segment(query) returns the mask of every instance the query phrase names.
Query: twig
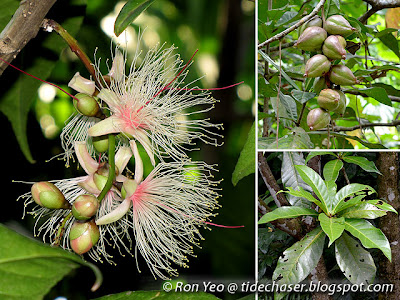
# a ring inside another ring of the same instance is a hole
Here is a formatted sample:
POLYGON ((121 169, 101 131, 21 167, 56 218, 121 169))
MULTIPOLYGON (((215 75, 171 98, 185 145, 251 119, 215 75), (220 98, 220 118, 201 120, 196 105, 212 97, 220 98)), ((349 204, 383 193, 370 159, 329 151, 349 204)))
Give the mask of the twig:
POLYGON ((258 152, 258 168, 262 178, 275 202, 278 207, 290 205, 283 193, 278 193, 281 189, 273 175, 271 170, 267 162, 267 161, 262 152, 258 152))
POLYGON ((324 4, 326 0, 320 0, 320 1, 311 13, 301 19, 296 23, 290 27, 274 36, 263 42, 259 44, 258 45, 258 49, 262 48, 264 46, 273 42, 281 39, 291 32, 295 30, 303 24, 308 21, 315 16, 324 4))
MULTIPOLYGON (((343 90, 344 93, 355 95, 359 95, 365 97, 371 97, 366 94, 355 90, 343 90)), ((389 99, 392 101, 396 102, 400 102, 400 97, 396 96, 388 95, 389 99)))
MULTIPOLYGON (((296 42, 297 41, 291 41, 293 42, 284 43, 281 45, 281 49, 289 48, 293 46, 296 42)), ((275 47, 270 47, 270 52, 275 52, 279 51, 279 46, 273 46, 275 47)))
MULTIPOLYGON (((395 120, 395 121, 387 123, 368 123, 362 124, 362 129, 363 128, 378 127, 384 127, 399 126, 400 124, 400 120, 395 120)), ((358 129, 360 129, 361 127, 360 125, 356 125, 352 127, 345 127, 337 126, 332 129, 334 132, 345 131, 352 131, 358 129)), ((327 131, 326 129, 322 129, 319 131, 327 131)))
MULTIPOLYGON (((50 9, 57 0, 28 0, 26 1, 21 1, 19 7, 14 14, 10 21, 0 34, 0 57, 10 63, 16 57, 29 41, 37 35, 42 21, 50 9)), ((0 62, 0 76, 8 65, 4 62, 0 62)))
POLYGON ((282 70, 282 59, 281 54, 282 56, 281 45, 281 40, 279 43, 279 81, 276 104, 276 108, 277 124, 276 144, 276 147, 279 148, 278 146, 279 138, 279 127, 280 123, 279 112, 280 94, 281 90, 281 86, 282 70))
POLYGON ((366 24, 368 19, 374 14, 379 11, 383 9, 390 8, 400 7, 400 0, 389 0, 391 1, 385 0, 362 0, 365 2, 371 5, 371 9, 370 9, 363 15, 358 19, 361 23, 366 24))

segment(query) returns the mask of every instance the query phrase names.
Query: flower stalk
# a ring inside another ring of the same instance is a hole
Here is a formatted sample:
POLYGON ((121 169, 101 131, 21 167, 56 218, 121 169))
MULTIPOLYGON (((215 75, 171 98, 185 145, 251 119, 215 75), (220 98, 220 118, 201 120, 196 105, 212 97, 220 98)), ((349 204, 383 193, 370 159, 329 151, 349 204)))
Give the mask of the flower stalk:
POLYGON ((106 184, 97 198, 100 203, 104 198, 107 193, 111 188, 114 180, 115 178, 115 135, 111 134, 108 135, 108 139, 109 147, 108 154, 109 172, 106 184))

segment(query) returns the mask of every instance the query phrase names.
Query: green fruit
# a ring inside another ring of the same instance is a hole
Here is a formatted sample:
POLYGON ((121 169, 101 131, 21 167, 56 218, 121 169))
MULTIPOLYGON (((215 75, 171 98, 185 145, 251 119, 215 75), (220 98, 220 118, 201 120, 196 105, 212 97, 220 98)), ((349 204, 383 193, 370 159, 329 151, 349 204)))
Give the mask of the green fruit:
POLYGON ((89 95, 81 93, 79 93, 74 96, 78 99, 73 99, 73 103, 78 112, 85 116, 92 117, 96 116, 99 113, 100 109, 99 105, 95 98, 89 95))
POLYGON ((68 209, 70 206, 69 202, 65 198, 61 191, 53 184, 49 182, 37 182, 32 186, 31 191, 32 197, 35 202, 39 205, 51 209, 68 209))
POLYGON ((330 120, 330 114, 326 111, 320 108, 315 108, 308 113, 307 120, 307 125, 309 126, 310 130, 318 130, 324 128, 329 124, 330 120))
POLYGON ((96 225, 94 220, 87 222, 83 222, 76 221, 71 227, 69 235, 70 242, 72 250, 76 253, 80 255, 85 253, 89 251, 98 241, 100 236, 100 233, 97 225, 96 225))
POLYGON ((339 15, 333 15, 326 19, 326 21, 324 27, 327 32, 332 35, 341 35, 345 37, 346 37, 352 34, 356 29, 350 25, 350 24, 343 16, 339 15))
POLYGON ((87 220, 94 216, 96 214, 99 207, 99 203, 96 197, 90 194, 85 194, 77 197, 73 204, 72 209, 72 213, 74 217, 78 220, 87 220))
POLYGON ((327 33, 323 28, 319 27, 313 26, 305 29, 303 33, 300 36, 294 46, 302 50, 315 52, 316 51, 320 51, 323 43, 327 36, 327 33))
POLYGON ((304 76, 307 77, 319 77, 323 75, 329 71, 331 66, 331 64, 327 57, 323 55, 319 54, 317 54, 310 58, 307 62, 305 68, 305 72, 304 76))
POLYGON ((320 27, 322 28, 323 23, 321 18, 318 16, 314 16, 312 19, 300 26, 299 31, 299 36, 303 33, 306 28, 314 26, 316 27, 320 27))
POLYGON ((320 92, 320 93, 317 99, 318 104, 320 107, 329 111, 332 111, 338 108, 339 105, 340 95, 336 90, 329 89, 325 89, 320 92))
POLYGON ((100 153, 105 152, 107 151, 109 146, 108 143, 108 135, 102 135, 104 136, 93 137, 92 140, 93 145, 96 151, 100 153))
POLYGON ((345 59, 346 57, 346 51, 344 47, 343 48, 343 44, 338 37, 339 36, 331 35, 324 42, 322 49, 324 55, 331 59, 345 59))
POLYGON ((346 48, 347 44, 346 40, 343 36, 339 35, 336 35, 336 36, 339 40, 339 41, 343 48, 346 48))
POLYGON ((329 75, 329 77, 330 81, 338 85, 353 85, 359 82, 358 81, 357 79, 349 68, 343 65, 336 65, 334 66, 333 66, 329 75))
POLYGON ((320 77, 314 81, 313 88, 314 92, 318 94, 320 93, 320 91, 327 88, 326 80, 325 77, 320 77))
POLYGON ((346 97, 344 93, 342 91, 338 90, 337 92, 338 92, 340 96, 339 103, 338 107, 334 110, 332 111, 342 116, 343 116, 345 112, 346 108, 346 97))

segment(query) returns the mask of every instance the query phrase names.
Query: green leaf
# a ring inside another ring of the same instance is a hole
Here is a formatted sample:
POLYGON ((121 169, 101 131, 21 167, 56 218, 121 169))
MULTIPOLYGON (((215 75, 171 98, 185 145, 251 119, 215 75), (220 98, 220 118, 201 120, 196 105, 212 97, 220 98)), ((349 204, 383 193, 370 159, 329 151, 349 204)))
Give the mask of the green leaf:
POLYGON ((148 299, 157 300, 176 300, 174 299, 181 300, 215 300, 220 299, 213 295, 203 292, 175 292, 176 284, 171 280, 171 287, 174 289, 170 292, 158 291, 130 291, 122 292, 117 294, 113 294, 93 299, 94 300, 150 300, 148 299))
POLYGON ((381 230, 373 226, 371 223, 366 220, 360 219, 345 219, 345 229, 353 235, 359 239, 365 248, 376 248, 380 249, 387 258, 391 261, 391 251, 389 242, 386 237, 381 230))
MULTIPOLYGON (((335 132, 330 132, 330 135, 333 136, 340 138, 344 138, 354 140, 360 143, 364 146, 371 149, 387 149, 386 147, 381 144, 370 143, 370 142, 363 140, 356 136, 351 136, 343 133, 335 132)), ((308 132, 308 134, 315 135, 327 135, 327 132, 325 131, 311 131, 313 132, 308 132)))
POLYGON ((282 76, 283 76, 290 85, 292 85, 292 87, 298 90, 300 90, 300 89, 297 85, 285 72, 282 68, 280 68, 278 64, 274 61, 265 53, 261 50, 258 50, 258 52, 262 57, 265 61, 266 60, 272 65, 279 71, 281 69, 282 76))
POLYGON ((334 155, 332 156, 337 157, 337 154, 335 152, 321 151, 313 151, 309 153, 305 161, 306 164, 311 158, 312 158, 316 156, 325 155, 334 155))
POLYGON ((369 200, 365 202, 368 203, 369 203, 374 205, 383 210, 393 212, 397 214, 399 213, 389 204, 382 200, 378 200, 380 199, 376 200, 369 200))
POLYGON ((342 159, 346 162, 355 164, 359 166, 364 170, 368 172, 374 172, 378 174, 382 175, 375 165, 375 163, 371 161, 364 157, 354 156, 347 156, 342 159))
MULTIPOLYGON (((28 114, 41 82, 24 74, 19 74, 16 80, 9 86, 3 86, 7 83, 2 82, 2 90, 0 93, 0 111, 6 115, 12 126, 15 135, 21 149, 26 158, 29 162, 33 163, 34 161, 29 148, 26 132, 28 114)), ((30 47, 34 47, 34 44, 29 43, 18 56, 16 60, 25 60, 29 63, 29 67, 25 67, 23 63, 19 62, 18 65, 25 71, 42 79, 46 80, 51 73, 57 61, 53 56, 48 54, 38 57, 32 58, 29 54, 30 47)), ((49 33, 45 39, 41 47, 43 53, 56 53, 57 60, 63 48, 68 45, 55 33, 49 33)), ((72 16, 60 24, 73 36, 78 32, 83 20, 83 16, 72 16)), ((6 70, 6 72, 18 72, 14 70, 6 70)), ((0 12, 3 13, 3 8, 0 12)))
POLYGON ((129 0, 123 7, 120 12, 116 19, 114 26, 114 32, 118 37, 136 18, 152 4, 156 0, 129 0))
POLYGON ((308 135, 302 127, 296 127, 293 129, 293 133, 284 136, 278 139, 278 146, 276 142, 276 138, 259 138, 258 143, 258 148, 261 149, 309 149, 313 147, 313 145, 308 135))
POLYGON ((382 83, 375 83, 371 85, 373 86, 380 87, 385 89, 388 95, 392 95, 395 96, 400 97, 400 90, 397 89, 390 85, 382 83))
POLYGON ((282 103, 286 110, 290 119, 294 121, 297 120, 297 106, 295 101, 291 96, 283 94, 284 93, 279 93, 280 96, 279 97, 280 102, 282 103))
POLYGON ((321 226, 323 230, 329 238, 329 243, 328 247, 337 239, 341 236, 345 228, 344 222, 345 218, 339 218, 331 217, 331 218, 327 216, 323 213, 320 213, 318 217, 321 226))
POLYGON ((391 50, 400 58, 399 43, 399 42, 392 34, 392 29, 388 28, 380 32, 376 35, 381 41, 381 42, 391 50))
MULTIPOLYGON (((288 152, 283 152, 283 157, 281 171, 281 177, 283 185, 287 188, 291 187, 296 190, 301 186, 305 191, 312 192, 312 190, 310 186, 306 184, 300 176, 295 168, 295 165, 304 165, 305 163, 302 153, 298 152, 288 152)), ((302 197, 292 196, 294 195, 289 194, 287 198, 290 204, 294 206, 300 206, 310 208, 311 202, 302 197)))
POLYGON ((357 89, 357 91, 358 91, 365 94, 370 97, 373 98, 383 104, 390 106, 392 106, 392 103, 390 99, 387 94, 386 90, 384 88, 378 87, 371 87, 367 88, 357 89))
POLYGON ((293 90, 291 93, 294 99, 300 103, 303 104, 305 103, 316 96, 317 94, 315 93, 305 92, 297 90, 293 90))
POLYGON ((96 284, 91 289, 97 289, 101 284, 102 278, 99 269, 94 265, 84 261, 78 256, 70 252, 57 248, 53 248, 47 245, 25 237, 15 232, 0 224, 0 294, 2 299, 28 299, 33 300, 38 299, 42 299, 56 283, 73 270, 82 265, 90 267, 94 272, 97 278, 96 284))
POLYGON ((320 207, 325 213, 329 214, 329 209, 331 205, 331 201, 329 193, 324 181, 322 179, 319 174, 318 174, 312 169, 306 166, 296 166, 296 168, 302 178, 312 189, 317 196, 322 206, 320 207))
POLYGON ((340 269, 349 281, 354 284, 358 285, 362 283, 367 284, 371 284, 375 277, 376 271, 376 267, 373 259, 370 253, 361 246, 360 246, 359 242, 352 238, 347 233, 343 233, 341 237, 335 241, 335 252, 336 260, 340 269))
POLYGON ((306 215, 311 216, 318 216, 318 214, 315 210, 297 206, 283 206, 277 208, 270 212, 265 214, 258 222, 258 224, 262 224, 271 222, 280 219, 296 218, 297 217, 306 215))
POLYGON ((295 190, 289 186, 288 191, 289 194, 297 197, 301 197, 306 199, 314 203, 319 207, 323 206, 322 205, 321 202, 314 197, 313 196, 312 194, 306 191, 301 187, 299 187, 299 190, 295 190))
MULTIPOLYGON (((335 200, 332 206, 332 213, 335 214, 337 213, 343 209, 343 205, 347 204, 345 201, 348 197, 362 193, 361 197, 359 198, 355 198, 359 201, 360 201, 367 195, 369 195, 377 192, 371 187, 370 186, 356 183, 355 183, 344 186, 342 189, 341 188, 335 196, 335 200)), ((351 201, 350 199, 348 202, 351 201)))
POLYGON ((375 219, 382 216, 386 215, 385 211, 380 209, 374 205, 367 203, 361 203, 359 204, 351 207, 347 209, 342 211, 339 215, 346 218, 356 218, 371 219, 375 219))
POLYGON ((237 163, 234 171, 232 175, 232 182, 235 187, 239 181, 243 178, 255 172, 255 121, 250 130, 245 144, 241 152, 237 163))
POLYGON ((321 228, 316 228, 305 236, 302 240, 294 244, 283 252, 283 255, 279 258, 277 266, 273 274, 272 279, 280 285, 287 284, 295 284, 303 281, 316 266, 321 257, 324 248, 325 234, 321 228))
POLYGON ((339 173, 343 166, 343 162, 341 160, 338 159, 330 161, 324 165, 323 174, 325 180, 328 181, 336 181, 338 177, 339 173))

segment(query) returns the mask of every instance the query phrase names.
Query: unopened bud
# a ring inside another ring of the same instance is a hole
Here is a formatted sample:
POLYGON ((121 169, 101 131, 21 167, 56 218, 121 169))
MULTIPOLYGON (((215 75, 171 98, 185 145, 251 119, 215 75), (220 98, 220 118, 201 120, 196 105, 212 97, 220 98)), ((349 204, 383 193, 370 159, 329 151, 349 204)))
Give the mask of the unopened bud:
POLYGON ((100 153, 105 152, 107 151, 109 146, 108 141, 108 135, 105 135, 101 136, 93 137, 92 140, 93 145, 96 151, 100 153))
POLYGON ((99 105, 95 98, 86 94, 82 93, 79 93, 74 96, 79 100, 73 99, 73 103, 78 112, 85 116, 92 117, 97 116, 100 110, 100 109, 99 105))
POLYGON ((308 113, 307 118, 307 125, 309 126, 310 130, 316 130, 324 128, 329 124, 330 120, 330 114, 326 111, 320 108, 315 108, 308 113))
POLYGON ((79 254, 79 255, 83 254, 87 252, 98 242, 100 235, 99 229, 94 220, 85 222, 76 221, 71 227, 70 231, 69 236, 71 247, 75 253, 79 254))
POLYGON ((87 79, 81 76, 79 72, 77 72, 67 85, 79 93, 84 93, 89 95, 93 95, 95 91, 95 82, 87 79))
POLYGON ((31 191, 32 197, 37 204, 44 207, 51 209, 66 209, 70 207, 70 205, 60 190, 53 184, 49 182, 37 182, 32 186, 31 191))
POLYGON ((75 218, 79 220, 87 220, 94 216, 96 214, 99 207, 99 203, 96 197, 90 194, 85 194, 77 197, 73 204, 72 209, 72 213, 75 218))
POLYGON ((327 88, 326 80, 325 77, 320 77, 314 81, 313 88, 314 92, 318 94, 322 90, 327 88))

